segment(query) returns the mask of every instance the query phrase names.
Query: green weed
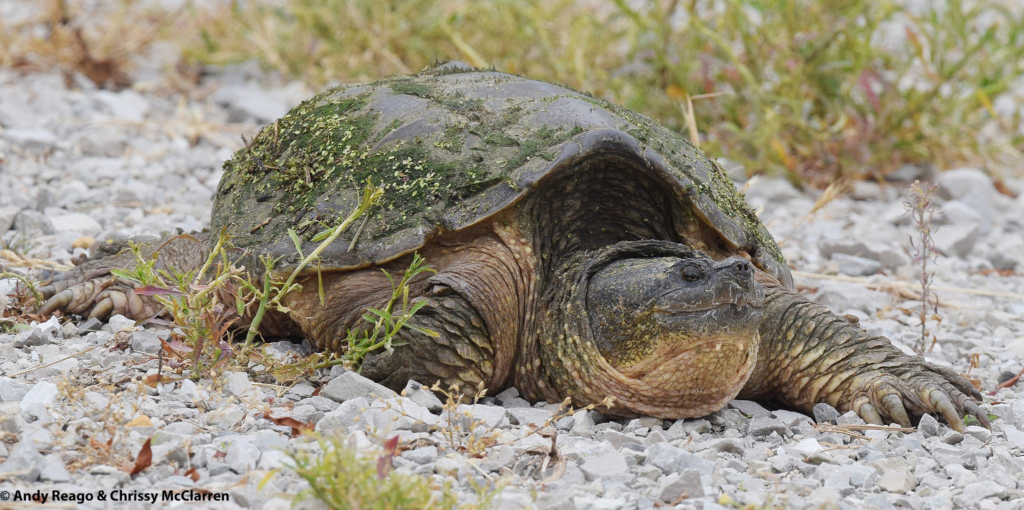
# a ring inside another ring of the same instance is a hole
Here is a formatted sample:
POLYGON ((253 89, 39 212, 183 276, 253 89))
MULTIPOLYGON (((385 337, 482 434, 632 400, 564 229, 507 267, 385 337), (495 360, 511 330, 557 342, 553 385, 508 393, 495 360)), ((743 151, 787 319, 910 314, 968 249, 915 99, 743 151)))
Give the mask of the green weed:
POLYGON ((132 268, 111 270, 111 274, 119 278, 135 282, 140 286, 132 291, 139 295, 150 296, 163 306, 171 318, 169 325, 174 327, 175 339, 181 341, 170 345, 172 351, 190 360, 192 379, 210 376, 212 371, 229 363, 236 354, 231 341, 231 328, 245 313, 246 307, 252 302, 234 290, 247 284, 245 270, 235 266, 228 252, 231 248, 230 239, 222 232, 202 267, 195 270, 183 272, 175 269, 154 269, 159 251, 154 251, 150 257, 144 257, 141 246, 131 243, 129 248, 135 255, 135 264, 132 268))
POLYGON ((391 467, 391 459, 396 453, 397 437, 386 444, 384 452, 377 459, 361 456, 339 438, 327 438, 316 436, 322 454, 314 455, 301 451, 291 455, 294 466, 290 466, 297 474, 308 482, 310 487, 298 496, 297 501, 309 498, 318 499, 333 509, 358 510, 441 509, 482 509, 491 507, 491 500, 495 492, 486 487, 478 486, 476 492, 476 501, 460 502, 449 486, 433 486, 426 478, 416 475, 393 471, 391 467))

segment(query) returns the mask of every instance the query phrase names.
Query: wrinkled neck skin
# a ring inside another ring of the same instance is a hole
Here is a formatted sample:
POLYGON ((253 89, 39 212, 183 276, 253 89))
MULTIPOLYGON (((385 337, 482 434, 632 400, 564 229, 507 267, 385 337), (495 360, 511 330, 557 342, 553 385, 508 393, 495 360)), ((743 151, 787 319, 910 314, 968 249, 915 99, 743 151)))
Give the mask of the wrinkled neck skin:
POLYGON ((648 173, 633 167, 631 162, 608 156, 586 162, 558 181, 542 185, 512 223, 528 227, 533 240, 535 288, 521 326, 513 372, 509 380, 528 400, 558 402, 570 396, 577 406, 596 404, 609 396, 616 400, 612 408, 603 411, 623 416, 646 415, 674 418, 702 416, 720 408, 742 388, 756 359, 757 328, 742 332, 744 353, 728 338, 690 349, 678 348, 686 342, 643 342, 649 351, 640 356, 605 356, 601 349, 609 343, 596 335, 586 299, 594 254, 622 242, 647 242, 664 244, 648 247, 653 254, 659 250, 671 256, 692 257, 696 251, 721 261, 731 254, 704 225, 701 218, 648 173))
MULTIPOLYGON (((682 418, 703 416, 721 408, 736 396, 746 383, 757 360, 759 309, 739 312, 727 305, 706 312, 709 319, 675 334, 666 334, 657 321, 641 321, 630 338, 611 339, 601 324, 618 319, 608 309, 587 301, 599 287, 599 275, 607 275, 611 265, 623 259, 644 263, 649 259, 665 264, 702 256, 684 245, 665 241, 648 240, 624 242, 595 251, 580 252, 565 261, 545 289, 540 308, 547 314, 539 321, 535 336, 538 362, 526 377, 516 377, 516 386, 527 398, 557 401, 569 396, 577 406, 598 404, 608 397, 615 399, 611 408, 600 407, 604 413, 621 416, 647 415, 665 418, 682 418)), ((635 295, 640 289, 630 289, 627 278, 622 292, 624 296, 635 295)), ((625 303, 623 312, 630 312, 636 303, 625 303)), ((760 308, 760 286, 753 298, 760 308)))

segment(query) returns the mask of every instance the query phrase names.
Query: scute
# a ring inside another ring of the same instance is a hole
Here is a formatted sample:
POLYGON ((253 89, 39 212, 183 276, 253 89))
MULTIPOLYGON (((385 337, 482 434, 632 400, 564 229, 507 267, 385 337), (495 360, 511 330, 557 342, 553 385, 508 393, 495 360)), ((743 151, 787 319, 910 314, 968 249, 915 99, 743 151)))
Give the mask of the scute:
POLYGON ((283 256, 279 269, 298 261, 287 230, 293 227, 304 241, 304 253, 314 248, 313 235, 336 223, 355 207, 366 178, 386 188, 382 203, 373 209, 354 246, 350 250, 352 228, 324 253, 320 269, 343 270, 385 262, 423 247, 431 238, 478 223, 517 203, 546 180, 585 159, 609 152, 634 158, 673 189, 677 198, 690 204, 730 249, 750 253, 757 264, 791 287, 792 279, 773 240, 721 169, 679 135, 636 113, 563 87, 491 71, 478 71, 462 65, 446 64, 413 76, 387 79, 372 84, 333 88, 308 100, 262 131, 227 163, 214 204, 212 229, 230 232, 236 245, 256 253, 283 256))

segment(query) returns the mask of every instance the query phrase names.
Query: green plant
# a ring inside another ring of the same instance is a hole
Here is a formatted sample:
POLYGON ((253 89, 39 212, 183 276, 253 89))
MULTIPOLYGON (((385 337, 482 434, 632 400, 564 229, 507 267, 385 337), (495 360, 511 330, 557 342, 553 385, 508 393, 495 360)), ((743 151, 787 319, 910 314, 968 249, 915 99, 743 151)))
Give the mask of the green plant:
MULTIPOLYGON (((246 337, 246 346, 249 346, 257 334, 259 326, 268 309, 273 308, 284 313, 288 312, 288 308, 281 304, 281 300, 289 293, 301 289, 301 285, 296 284, 295 280, 302 274, 304 269, 314 262, 318 262, 320 253, 328 247, 360 217, 364 215, 382 196, 384 190, 374 186, 368 178, 360 203, 344 220, 334 227, 325 230, 313 236, 313 241, 321 242, 308 256, 303 253, 300 240, 294 229, 288 229, 288 234, 293 242, 301 260, 282 283, 277 280, 273 269, 277 261, 268 256, 261 257, 264 266, 262 291, 249 284, 245 284, 249 291, 257 297, 259 303, 246 337)), ((324 301, 322 280, 318 269, 319 297, 322 305, 324 301)), ((355 237, 351 244, 356 242, 355 237)))
POLYGON ((376 459, 361 456, 341 439, 315 435, 322 454, 314 455, 301 451, 291 455, 294 466, 288 466, 309 483, 309 488, 298 495, 298 500, 313 498, 320 500, 332 509, 358 510, 371 510, 485 508, 468 502, 460 506, 456 497, 449 486, 436 487, 431 485, 424 477, 391 470, 390 465, 397 443, 397 438, 393 438, 391 446, 376 459))
POLYGON ((437 332, 409 324, 409 320, 425 305, 426 301, 410 303, 409 294, 409 284, 413 278, 423 273, 435 271, 424 265, 425 261, 417 254, 414 254, 413 259, 400 281, 396 284, 392 276, 384 270, 392 286, 392 296, 382 309, 369 308, 362 318, 374 326, 369 331, 357 328, 349 329, 346 340, 348 346, 344 356, 345 361, 355 367, 359 368, 362 360, 367 354, 382 348, 391 353, 394 346, 402 345, 394 342, 394 338, 402 328, 408 328, 416 332, 435 338, 439 336, 437 332), (401 310, 396 313, 395 306, 401 298, 401 310))
POLYGON ((440 383, 436 382, 429 390, 445 396, 443 407, 442 419, 436 427, 450 450, 472 457, 480 458, 485 456, 491 447, 497 444, 500 431, 495 427, 487 428, 484 421, 477 419, 470 410, 459 410, 459 404, 468 401, 475 404, 487 394, 482 382, 477 388, 472 398, 467 397, 465 393, 456 385, 451 385, 446 389, 441 387, 440 383))
POLYGON ((133 290, 135 294, 152 297, 167 311, 181 343, 173 344, 172 350, 177 353, 190 354, 192 369, 191 375, 195 379, 208 375, 213 370, 229 362, 235 353, 230 340, 230 328, 245 312, 248 301, 234 290, 247 284, 245 271, 235 265, 227 253, 231 247, 229 237, 222 231, 203 265, 195 271, 181 272, 174 269, 154 269, 159 251, 154 251, 150 257, 145 257, 140 246, 133 243, 129 245, 136 260, 133 268, 110 270, 114 276, 137 283, 140 287, 133 290))
MULTIPOLYGON (((111 270, 112 275, 139 284, 134 293, 153 297, 169 312, 172 325, 182 330, 184 343, 177 346, 179 351, 191 352, 192 376, 197 378, 227 362, 236 353, 229 340, 232 325, 251 311, 252 315, 245 342, 239 352, 248 354, 264 317, 270 309, 288 314, 289 310, 282 302, 285 296, 302 288, 296 281, 311 264, 318 263, 320 254, 374 205, 384 193, 368 180, 361 200, 356 208, 337 225, 315 235, 312 240, 321 242, 309 255, 303 252, 299 238, 293 229, 287 231, 301 260, 286 276, 273 271, 277 260, 263 256, 262 289, 249 282, 252 275, 236 265, 229 253, 233 248, 228 236, 222 232, 203 265, 195 271, 155 270, 158 250, 146 258, 140 246, 129 244, 136 260, 133 268, 111 270)), ((358 370, 363 358, 369 353, 382 348, 391 351, 395 345, 394 338, 404 327, 436 338, 437 333, 408 323, 426 302, 411 303, 409 284, 417 276, 432 271, 418 254, 414 254, 409 267, 397 284, 390 273, 384 272, 393 286, 391 296, 381 309, 369 308, 362 318, 373 327, 349 329, 346 341, 348 346, 340 357, 319 353, 296 364, 274 366, 277 377, 294 377, 312 370, 342 364, 358 370)), ((322 278, 318 269, 319 301, 324 302, 322 278)))

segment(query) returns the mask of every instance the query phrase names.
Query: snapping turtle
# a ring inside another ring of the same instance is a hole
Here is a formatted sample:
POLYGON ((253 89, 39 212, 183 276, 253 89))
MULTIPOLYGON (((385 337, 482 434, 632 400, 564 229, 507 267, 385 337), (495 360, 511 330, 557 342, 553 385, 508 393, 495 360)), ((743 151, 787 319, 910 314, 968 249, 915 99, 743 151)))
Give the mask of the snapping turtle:
MULTIPOLYGON (((417 250, 438 273, 413 280, 411 296, 427 303, 411 321, 440 334, 436 339, 404 328, 399 348, 366 357, 362 374, 398 390, 410 379, 498 390, 515 385, 526 399, 592 404, 614 396, 610 414, 681 418, 708 415, 736 397, 777 401, 808 413, 819 401, 858 414, 870 423, 894 422, 910 427, 911 418, 936 411, 957 429, 966 413, 987 424, 977 389, 954 371, 903 354, 886 339, 869 335, 847 319, 794 293, 791 274, 772 238, 719 167, 679 135, 638 114, 566 88, 449 62, 416 75, 327 90, 265 128, 227 163, 214 203, 210 232, 226 231, 249 255, 272 254, 283 272, 298 259, 287 229, 294 228, 310 253, 315 233, 357 205, 364 180, 384 183, 386 193, 357 234, 340 238, 323 253, 319 268, 307 272, 304 288, 285 297, 289 311, 263 323, 266 335, 304 334, 321 349, 340 350, 348 328, 360 327, 363 312, 388 300, 392 286, 381 270, 402 271, 417 250), (321 271, 326 304, 320 305, 317 270, 321 271)), ((154 301, 131 292, 135 284, 112 277, 109 269, 132 265, 132 255, 107 247, 48 287, 44 313, 58 311, 102 317, 118 312, 134 319, 160 312, 154 301)), ((215 236, 207 232, 146 246, 145 253, 160 252, 158 265, 185 271, 201 265, 215 236)))

